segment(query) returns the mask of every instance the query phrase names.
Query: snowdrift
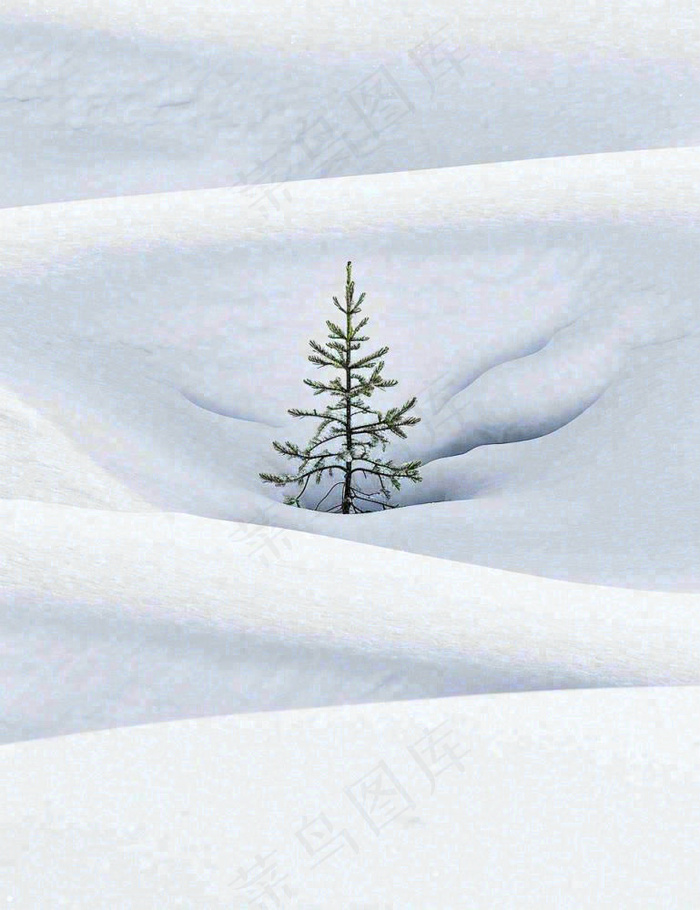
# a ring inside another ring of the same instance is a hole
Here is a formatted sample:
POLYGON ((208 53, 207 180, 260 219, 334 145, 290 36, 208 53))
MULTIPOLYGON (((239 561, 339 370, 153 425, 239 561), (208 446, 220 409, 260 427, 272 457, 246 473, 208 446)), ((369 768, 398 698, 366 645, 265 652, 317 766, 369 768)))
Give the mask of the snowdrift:
MULTIPOLYGON (((297 182, 279 212, 255 209, 241 188, 84 201, 0 211, 2 322, 0 341, 6 387, 33 406, 117 482, 158 509, 304 531, 459 561, 579 582, 661 590, 698 590, 700 437, 697 221, 700 210, 700 150, 688 148, 573 157, 297 182), (342 292, 345 262, 352 257, 357 288, 366 292, 369 344, 388 344, 386 374, 400 385, 372 404, 385 409, 415 393, 421 423, 390 447, 392 458, 423 460, 423 484, 404 483, 394 512, 344 517, 312 511, 331 483, 307 491, 302 510, 282 505, 283 491, 263 484, 257 475, 291 466, 271 448, 274 438, 306 443, 317 424, 290 418, 286 409, 319 404, 303 381, 316 370, 307 362, 309 337, 324 341, 334 295, 342 292)), ((30 499, 17 484, 11 496, 30 499)))
POLYGON ((84 0, 3 0, 0 16, 0 206, 32 205, 75 199, 456 166, 496 161, 699 144, 700 76, 697 10, 691 0, 674 2, 671 25, 666 7, 632 0, 616 8, 602 0, 567 7, 554 0, 522 0, 516 7, 507 2, 436 0, 424 7, 397 1, 364 8, 348 0, 314 0, 305 4, 171 0, 144 5, 136 0, 114 0, 107 5, 84 0))
POLYGON ((21 908, 266 907, 302 909, 692 907, 699 893, 700 503, 700 21, 691 0, 672 5, 594 0, 564 8, 554 0, 392 3, 359 8, 348 0, 312 0, 303 4, 112 0, 2 0, 0 36, 0 904, 21 908), (292 509, 258 475, 291 467, 272 450, 273 439, 306 443, 316 427, 290 418, 288 407, 312 407, 308 339, 323 340, 348 259, 367 304, 369 345, 389 347, 385 372, 399 387, 371 404, 384 410, 417 395, 420 424, 390 448, 395 461, 421 458, 423 483, 403 485, 392 511, 342 517, 314 511, 328 480, 292 509))
POLYGON ((238 716, 136 727, 0 747, 0 826, 6 882, 2 889, 13 907, 47 908, 236 907, 273 906, 322 910, 406 910, 510 907, 576 910, 606 908, 693 907, 700 887, 699 788, 700 699, 697 687, 509 694, 238 716))
POLYGON ((700 595, 625 590, 558 582, 307 534, 176 514, 120 513, 27 502, 1 504, 0 545, 6 558, 0 591, 3 654, 0 693, 0 737, 4 742, 116 726, 205 715, 486 692, 612 686, 696 685, 700 683, 700 595), (278 555, 244 553, 251 533, 268 533, 278 555))
POLYGON ((120 511, 153 511, 153 506, 123 487, 111 476, 94 463, 46 418, 6 389, 0 389, 0 496, 4 501, 18 497, 39 502, 55 503, 120 511))

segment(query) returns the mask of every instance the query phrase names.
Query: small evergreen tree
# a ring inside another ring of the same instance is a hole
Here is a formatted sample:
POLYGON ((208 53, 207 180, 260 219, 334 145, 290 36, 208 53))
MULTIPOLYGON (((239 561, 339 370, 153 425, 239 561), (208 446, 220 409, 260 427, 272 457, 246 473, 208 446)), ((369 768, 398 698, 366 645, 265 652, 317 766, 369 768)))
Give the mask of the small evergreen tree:
MULTIPOLYGON (((296 475, 274 475, 260 472, 262 481, 280 486, 295 482, 302 488, 294 495, 285 496, 285 503, 299 507, 299 500, 314 475, 318 485, 325 471, 332 477, 333 470, 341 470, 342 476, 317 505, 317 509, 336 486, 343 485, 341 504, 327 511, 340 511, 344 514, 368 511, 357 507, 356 502, 378 503, 371 497, 383 495, 387 501, 391 495, 384 482, 387 478, 396 490, 400 489, 400 477, 417 483, 423 480, 418 472, 421 462, 413 461, 397 465, 392 462, 369 457, 370 451, 381 443, 383 453, 387 445, 385 431, 406 439, 402 426, 418 424, 420 417, 403 417, 415 404, 416 398, 412 398, 400 408, 391 408, 384 414, 368 407, 362 400, 371 396, 376 388, 384 389, 396 385, 397 380, 384 380, 380 374, 385 362, 380 359, 390 348, 384 347, 353 362, 350 353, 360 348, 369 336, 357 336, 368 320, 368 316, 353 326, 353 316, 361 311, 364 293, 354 302, 354 283, 351 276, 352 263, 348 261, 346 269, 346 296, 344 308, 334 296, 333 303, 346 317, 345 330, 328 320, 329 340, 326 348, 311 339, 310 345, 314 352, 307 360, 321 367, 334 367, 344 374, 344 383, 336 376, 329 384, 305 379, 304 383, 315 389, 315 395, 326 392, 338 399, 337 404, 329 405, 324 412, 289 409, 288 414, 298 417, 316 417, 322 422, 303 452, 289 440, 284 445, 273 441, 274 449, 288 457, 302 460, 296 475), (359 474, 379 477, 382 492, 364 493, 353 484, 353 476, 359 474), (341 452, 314 451, 336 437, 344 442, 341 452), (376 415, 378 420, 355 425, 352 420, 357 414, 376 415), (372 369, 371 377, 367 378, 354 371, 372 369), (331 428, 327 436, 320 437, 330 424, 331 428)), ((379 502, 382 508, 396 508, 385 502, 379 502)))

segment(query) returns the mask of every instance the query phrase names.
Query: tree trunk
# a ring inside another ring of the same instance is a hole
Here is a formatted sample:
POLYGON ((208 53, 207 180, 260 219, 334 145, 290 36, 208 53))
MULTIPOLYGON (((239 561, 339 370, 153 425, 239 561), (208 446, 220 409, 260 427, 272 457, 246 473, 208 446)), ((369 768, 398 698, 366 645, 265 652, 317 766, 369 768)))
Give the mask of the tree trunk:
MULTIPOLYGON (((351 400, 349 395, 351 386, 351 371, 350 367, 351 355, 351 344, 350 340, 351 326, 351 317, 350 313, 351 305, 349 288, 346 292, 346 308, 347 312, 346 325, 346 390, 347 394, 346 401, 346 446, 349 454, 352 442, 351 423, 351 400)), ((351 503, 351 492, 352 460, 348 454, 345 464, 345 480, 343 493, 342 514, 349 514, 351 503)))

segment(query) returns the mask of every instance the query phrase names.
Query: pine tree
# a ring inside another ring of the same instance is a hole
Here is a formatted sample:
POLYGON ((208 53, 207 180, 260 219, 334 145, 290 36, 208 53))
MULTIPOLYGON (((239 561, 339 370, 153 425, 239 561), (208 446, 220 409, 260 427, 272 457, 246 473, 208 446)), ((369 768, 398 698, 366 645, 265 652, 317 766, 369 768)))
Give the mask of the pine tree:
MULTIPOLYGON (((387 446, 386 431, 406 439, 402 426, 418 424, 420 417, 403 417, 415 404, 416 398, 412 398, 400 408, 391 408, 384 414, 368 407, 362 400, 371 396, 375 390, 396 386, 397 380, 384 380, 380 375, 385 363, 381 359, 390 348, 384 347, 353 362, 351 352, 360 348, 369 337, 357 335, 368 321, 368 317, 363 317, 357 325, 353 326, 353 315, 360 313, 365 292, 354 302, 354 283, 351 276, 352 263, 348 262, 346 268, 346 295, 344 308, 334 296, 333 303, 346 317, 344 329, 326 319, 330 339, 325 347, 311 339, 310 345, 314 353, 307 358, 320 368, 333 367, 343 372, 345 383, 337 376, 328 384, 307 379, 303 382, 315 389, 314 396, 326 392, 338 399, 336 404, 328 405, 324 413, 289 408, 288 413, 296 417, 314 417, 321 420, 321 424, 303 452, 289 440, 284 445, 273 441, 274 449, 288 457, 302 460, 296 475, 274 475, 260 472, 262 481, 280 486, 296 482, 301 488, 296 495, 285 496, 285 504, 300 506, 299 501, 313 476, 319 485, 324 472, 342 471, 342 479, 334 484, 317 505, 317 509, 336 486, 342 486, 342 501, 328 512, 340 511, 345 514, 367 511, 357 506, 357 502, 378 503, 371 497, 383 495, 386 501, 390 498, 390 490, 384 485, 387 478, 396 490, 400 489, 400 477, 417 483, 423 480, 418 472, 421 462, 413 461, 397 465, 392 462, 370 457, 371 450, 381 443, 383 453, 387 446), (364 493, 353 484, 353 475, 378 476, 382 492, 364 493), (344 443, 340 452, 314 450, 333 439, 341 439, 344 443), (376 415, 377 420, 354 425, 352 419, 358 415, 376 415), (372 369, 371 377, 367 378, 354 371, 372 369), (331 428, 325 438, 320 436, 330 424, 331 428)), ((397 507, 380 501, 383 509, 397 507)))

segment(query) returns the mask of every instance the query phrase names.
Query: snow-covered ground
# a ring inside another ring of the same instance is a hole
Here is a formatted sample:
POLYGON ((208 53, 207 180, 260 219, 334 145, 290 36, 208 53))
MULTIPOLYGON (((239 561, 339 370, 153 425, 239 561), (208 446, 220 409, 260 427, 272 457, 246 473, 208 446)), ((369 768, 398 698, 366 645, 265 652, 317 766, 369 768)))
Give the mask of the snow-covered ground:
POLYGON ((453 910, 500 907, 557 910, 695 908, 700 887, 699 780, 700 704, 698 687, 507 694, 244 715, 120 729, 5 746, 0 751, 0 839, 8 907, 75 908, 298 908, 302 910, 453 910))
POLYGON ((0 16, 0 205, 11 206, 84 198, 356 174, 374 174, 498 161, 700 144, 700 26, 694 0, 675 0, 673 7, 647 0, 589 0, 566 5, 557 0, 470 0, 433 0, 425 5, 406 0, 371 5, 342 0, 307 0, 303 3, 214 0, 108 0, 2 0, 0 16))
POLYGON ((700 651, 700 24, 692 3, 559 4, 438 1, 424 11, 400 0, 363 10, 348 2, 236 6, 212 0, 111 0, 4 0, 0 17, 0 641, 0 904, 16 907, 248 907, 252 908, 691 907, 698 892, 697 746, 700 651), (311 486, 299 510, 283 504, 285 491, 262 483, 258 473, 294 469, 272 446, 273 440, 306 443, 318 425, 286 411, 320 405, 303 379, 328 378, 308 362, 310 338, 324 343, 349 260, 369 318, 367 352, 387 344, 385 376, 399 385, 370 399, 382 411, 417 395, 418 424, 386 451, 395 461, 421 458, 423 481, 392 493, 395 510, 345 516, 313 510, 333 481, 311 486), (468 738, 469 755, 436 782, 411 747, 441 723, 468 738), (235 877, 271 849, 287 850, 290 895, 279 886, 257 902, 235 877), (361 782, 382 761, 413 806, 379 833, 364 798, 383 799, 381 781, 361 782), (314 868, 306 847, 346 830, 342 852, 314 868))
POLYGON ((589 687, 700 684, 700 596, 637 591, 560 582, 299 532, 267 528, 260 535, 271 551, 248 555, 240 533, 254 527, 174 513, 134 514, 19 501, 1 504, 0 543, 8 561, 0 593, 4 683, 0 691, 0 742, 189 716, 488 692, 589 687))
MULTIPOLYGON (((699 588, 700 439, 697 220, 700 209, 700 147, 586 156, 296 182, 279 213, 252 208, 243 188, 84 201, 0 210, 0 291, 5 302, 0 318, 3 381, 13 393, 41 412, 128 489, 161 509, 258 524, 270 524, 471 563, 576 581, 649 589, 699 588), (287 408, 315 406, 319 400, 302 380, 320 375, 308 359, 310 337, 324 342, 350 257, 358 292, 366 292, 369 344, 390 346, 385 374, 400 383, 395 390, 375 392, 373 405, 384 409, 417 394, 420 423, 392 445, 392 458, 420 457, 423 483, 404 483, 393 501, 407 508, 368 515, 332 515, 312 510, 331 484, 310 487, 302 511, 282 504, 284 491, 260 482, 258 472, 285 469, 291 464, 272 448, 274 438, 306 443, 318 424, 288 416, 287 408)), ((12 497, 31 498, 19 482, 12 497)))

